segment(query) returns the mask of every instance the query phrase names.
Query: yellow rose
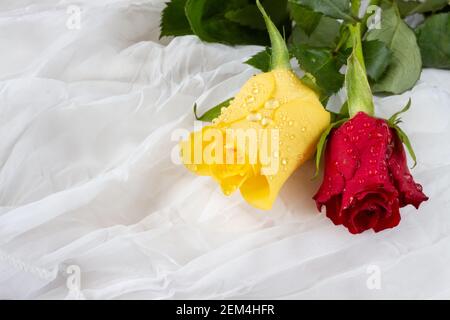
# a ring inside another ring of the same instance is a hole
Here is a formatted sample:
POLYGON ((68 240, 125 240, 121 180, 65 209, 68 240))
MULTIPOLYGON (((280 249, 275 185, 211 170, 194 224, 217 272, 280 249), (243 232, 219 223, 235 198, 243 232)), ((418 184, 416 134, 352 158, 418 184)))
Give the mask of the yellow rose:
POLYGON ((244 199, 253 206, 268 211, 272 206, 282 186, 293 172, 314 154, 318 140, 323 132, 330 125, 330 115, 321 104, 316 93, 304 84, 300 80, 291 70, 286 46, 283 39, 260 6, 266 20, 272 43, 272 71, 254 76, 246 83, 227 108, 223 108, 219 117, 213 121, 212 125, 204 127, 201 131, 191 133, 188 139, 180 144, 183 163, 196 174, 213 177, 220 185, 225 195, 230 195, 239 188, 244 199))

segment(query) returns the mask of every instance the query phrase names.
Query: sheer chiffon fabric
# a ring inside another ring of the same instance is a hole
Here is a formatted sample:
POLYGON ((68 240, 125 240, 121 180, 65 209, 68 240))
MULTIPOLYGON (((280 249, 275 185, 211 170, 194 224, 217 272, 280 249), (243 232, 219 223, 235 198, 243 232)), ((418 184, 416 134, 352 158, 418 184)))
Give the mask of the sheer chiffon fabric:
MULTIPOLYGON (((209 179, 195 176, 175 162, 180 129, 192 131, 194 124, 192 106, 197 101, 200 112, 234 94, 256 70, 241 63, 262 48, 254 46, 231 47, 217 44, 206 44, 191 36, 159 40, 159 19, 165 0, 92 0, 76 1, 81 11, 79 30, 67 23, 77 12, 70 1, 48 0, 42 1, 23 0, 0 2, 0 278, 0 298, 65 299, 140 299, 351 298, 450 298, 450 147, 450 71, 424 70, 421 79, 414 89, 402 95, 376 99, 377 115, 387 117, 402 108, 410 96, 414 104, 404 117, 403 129, 409 134, 418 156, 418 165, 412 172, 430 198, 418 212, 411 206, 403 208, 400 227, 375 234, 371 231, 355 236, 317 212, 312 198, 321 181, 312 179, 314 167, 311 161, 294 174, 285 186, 271 211, 265 212, 250 208, 238 194, 228 198, 223 196, 215 183, 209 179), (379 271, 381 285, 375 289, 369 284, 374 269, 379 271)), ((330 108, 336 108, 344 99, 342 93, 330 101, 330 108)))

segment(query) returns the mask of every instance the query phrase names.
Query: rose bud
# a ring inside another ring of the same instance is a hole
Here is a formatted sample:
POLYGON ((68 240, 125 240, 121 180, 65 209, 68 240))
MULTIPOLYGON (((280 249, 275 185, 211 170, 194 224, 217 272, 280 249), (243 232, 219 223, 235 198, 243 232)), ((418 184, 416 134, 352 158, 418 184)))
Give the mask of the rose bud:
POLYGON ((353 41, 353 51, 347 62, 347 71, 345 79, 348 100, 338 117, 342 118, 331 125, 323 134, 319 142, 316 162, 319 166, 323 147, 326 141, 324 179, 320 188, 314 197, 319 211, 325 206, 327 216, 337 225, 344 225, 351 233, 356 234, 372 228, 376 232, 397 226, 401 218, 399 209, 409 204, 419 208, 420 204, 429 199, 422 191, 422 186, 416 183, 410 173, 403 144, 407 146, 415 162, 416 158, 408 138, 398 125, 401 121, 398 116, 409 109, 411 102, 401 111, 396 113, 388 120, 375 118, 372 92, 367 78, 362 48, 361 25, 358 23, 349 27, 350 34, 353 41))
POLYGON ((323 183, 314 198, 319 209, 325 205, 327 216, 337 225, 343 224, 352 234, 360 233, 371 228, 376 232, 397 226, 400 221, 400 208, 410 204, 418 208, 422 202, 428 199, 424 194, 420 185, 416 184, 409 171, 403 144, 395 130, 389 126, 387 121, 369 116, 360 111, 356 116, 346 122, 340 128, 331 130, 325 154, 325 169, 323 183))
POLYGON ((210 126, 204 127, 202 131, 192 133, 187 140, 181 143, 182 159, 187 168, 197 174, 213 177, 219 184, 227 196, 239 189, 245 200, 254 207, 267 210, 271 208, 283 184, 297 168, 314 154, 317 142, 330 122, 330 115, 321 104, 317 94, 303 83, 291 69, 288 50, 283 38, 264 11, 259 2, 257 3, 265 18, 272 44, 272 71, 254 76, 244 86, 227 108, 223 108, 221 113, 210 126), (247 142, 254 145, 253 152, 234 140, 229 141, 228 136, 237 136, 244 132, 255 132, 256 139, 247 142), (260 157, 265 153, 270 158, 269 164, 260 157), (267 140, 275 131, 277 138, 267 140))

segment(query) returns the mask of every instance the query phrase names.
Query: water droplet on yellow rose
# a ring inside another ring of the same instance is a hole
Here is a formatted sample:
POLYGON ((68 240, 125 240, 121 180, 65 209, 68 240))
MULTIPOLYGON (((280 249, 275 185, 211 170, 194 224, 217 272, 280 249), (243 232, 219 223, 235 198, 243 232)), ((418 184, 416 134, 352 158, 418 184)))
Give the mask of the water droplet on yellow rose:
POLYGON ((254 122, 259 121, 261 121, 262 117, 263 116, 259 113, 251 113, 247 116, 247 120, 250 121, 254 122))
POLYGON ((265 104, 265 108, 268 109, 273 110, 279 108, 280 104, 278 100, 274 99, 272 99, 268 100, 265 104))
POLYGON ((249 95, 250 96, 248 96, 245 98, 245 102, 249 104, 253 103, 255 100, 255 98, 254 97, 249 95))
POLYGON ((261 125, 265 127, 269 125, 272 121, 270 118, 264 117, 261 121, 261 125))

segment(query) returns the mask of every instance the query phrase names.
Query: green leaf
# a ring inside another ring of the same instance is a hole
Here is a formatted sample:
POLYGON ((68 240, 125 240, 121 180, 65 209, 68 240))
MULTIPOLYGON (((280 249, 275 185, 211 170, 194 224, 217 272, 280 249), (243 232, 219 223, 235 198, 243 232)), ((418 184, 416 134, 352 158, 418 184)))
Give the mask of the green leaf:
POLYGON ((241 25, 260 30, 264 30, 266 29, 264 21, 260 14, 258 9, 256 5, 250 5, 234 10, 229 11, 224 15, 227 19, 233 22, 239 23, 241 25))
MULTIPOLYGON (((238 23, 243 26, 249 27, 255 29, 262 30, 266 30, 266 26, 263 18, 258 8, 255 4, 251 4, 240 8, 226 12, 225 17, 231 21, 238 23)), ((272 20, 275 25, 283 25, 288 19, 287 0, 279 0, 275 1, 267 0, 262 2, 263 6, 269 14, 272 20)))
POLYGON ((197 114, 197 104, 194 104, 194 109, 193 109, 195 117, 197 120, 207 122, 211 122, 215 119, 221 114, 222 108, 227 108, 230 104, 233 99, 234 98, 231 98, 227 100, 212 108, 200 117, 197 114))
POLYGON ((345 83, 347 91, 348 101, 348 108, 350 117, 352 117, 361 111, 371 116, 374 114, 374 108, 372 92, 368 81, 365 68, 362 48, 360 24, 355 25, 357 26, 350 26, 351 37, 353 41, 353 51, 348 60, 347 66, 347 70, 345 78, 345 83))
POLYGON ((388 123, 392 126, 396 125, 397 124, 399 120, 399 116, 404 113, 408 111, 410 109, 412 100, 410 98, 406 106, 401 110, 392 115, 388 121, 388 123))
POLYGON ((351 16, 350 4, 350 0, 288 0, 291 2, 297 4, 302 5, 316 12, 321 13, 328 16, 333 18, 346 20, 347 21, 354 22, 357 20, 351 16))
POLYGON ((322 159, 325 148, 327 141, 329 135, 332 130, 333 129, 338 127, 350 119, 342 119, 338 121, 331 124, 322 134, 317 145, 316 157, 315 162, 316 166, 316 170, 315 174, 313 178, 317 178, 319 172, 321 160, 322 159))
POLYGON ((290 14, 292 18, 300 29, 303 30, 306 35, 309 37, 318 25, 323 15, 300 5, 290 2, 288 6, 290 14))
POLYGON ((416 31, 424 65, 425 67, 450 69, 450 13, 442 13, 429 17, 423 24, 418 27, 416 31))
POLYGON ((363 51, 365 59, 366 68, 367 74, 371 79, 375 81, 379 80, 384 73, 387 69, 390 63, 392 57, 392 53, 390 49, 386 45, 386 44, 378 40, 371 41, 363 41, 363 51))
POLYGON ((262 72, 266 72, 270 71, 271 57, 271 48, 267 47, 266 49, 258 53, 253 56, 248 60, 245 63, 252 66, 257 69, 261 70, 262 72))
POLYGON ((216 42, 234 45, 237 44, 250 44, 269 45, 269 39, 267 32, 246 27, 238 23, 231 21, 225 17, 226 12, 239 9, 248 5, 248 0, 187 0, 185 11, 190 25, 194 33, 201 39, 208 42, 216 42))
POLYGON ((417 13, 422 13, 434 11, 438 11, 446 6, 449 0, 427 0, 422 2, 420 1, 407 1, 403 0, 403 1, 399 0, 397 3, 400 12, 403 17, 417 13))
POLYGON ((285 29, 292 24, 289 16, 288 5, 288 0, 261 0, 261 2, 271 19, 274 24, 279 28, 284 27, 285 29))
POLYGON ((417 164, 417 159, 413 148, 408 136, 407 135, 398 125, 395 125, 391 127, 396 130, 396 131, 399 137, 402 142, 406 147, 412 158, 414 162, 413 169, 417 164))
POLYGON ((160 26, 161 30, 161 37, 166 36, 179 36, 191 34, 193 33, 190 26, 188 21, 185 15, 185 5, 187 0, 173 0, 167 3, 162 13, 161 24, 160 26))
POLYGON ((299 45, 297 46, 292 46, 291 51, 297 60, 301 68, 306 72, 310 74, 315 78, 315 82, 327 96, 330 96, 338 91, 343 86, 344 80, 344 75, 339 72, 341 65, 330 49, 322 48, 315 48, 304 45, 299 45))
POLYGON ((348 48, 343 48, 337 52, 335 53, 336 57, 337 60, 340 65, 346 65, 347 63, 347 61, 352 52, 352 48, 350 47, 348 48))
MULTIPOLYGON (((186 15, 192 30, 198 37, 204 41, 211 42, 217 42, 232 45, 254 44, 259 45, 269 45, 269 37, 261 21, 261 17, 259 12, 255 10, 255 0, 187 0, 185 9, 186 15)), ((278 29, 284 28, 288 34, 291 30, 289 16, 287 10, 287 0, 264 0, 263 3, 267 9, 268 15, 272 17, 278 29)))
POLYGON ((318 24, 309 36, 306 31, 299 25, 296 25, 293 30, 292 37, 292 42, 295 44, 303 44, 308 45, 314 47, 320 47, 335 48, 337 44, 341 24, 334 19, 322 16, 318 24))
POLYGON ((392 60, 388 68, 384 74, 372 87, 375 92, 388 92, 396 94, 400 94, 412 88, 420 77, 422 66, 420 51, 416 41, 416 37, 414 33, 401 18, 397 9, 394 5, 383 10, 381 20, 381 28, 371 30, 368 34, 366 39, 370 41, 373 40, 378 40, 384 43, 392 52, 392 60))

